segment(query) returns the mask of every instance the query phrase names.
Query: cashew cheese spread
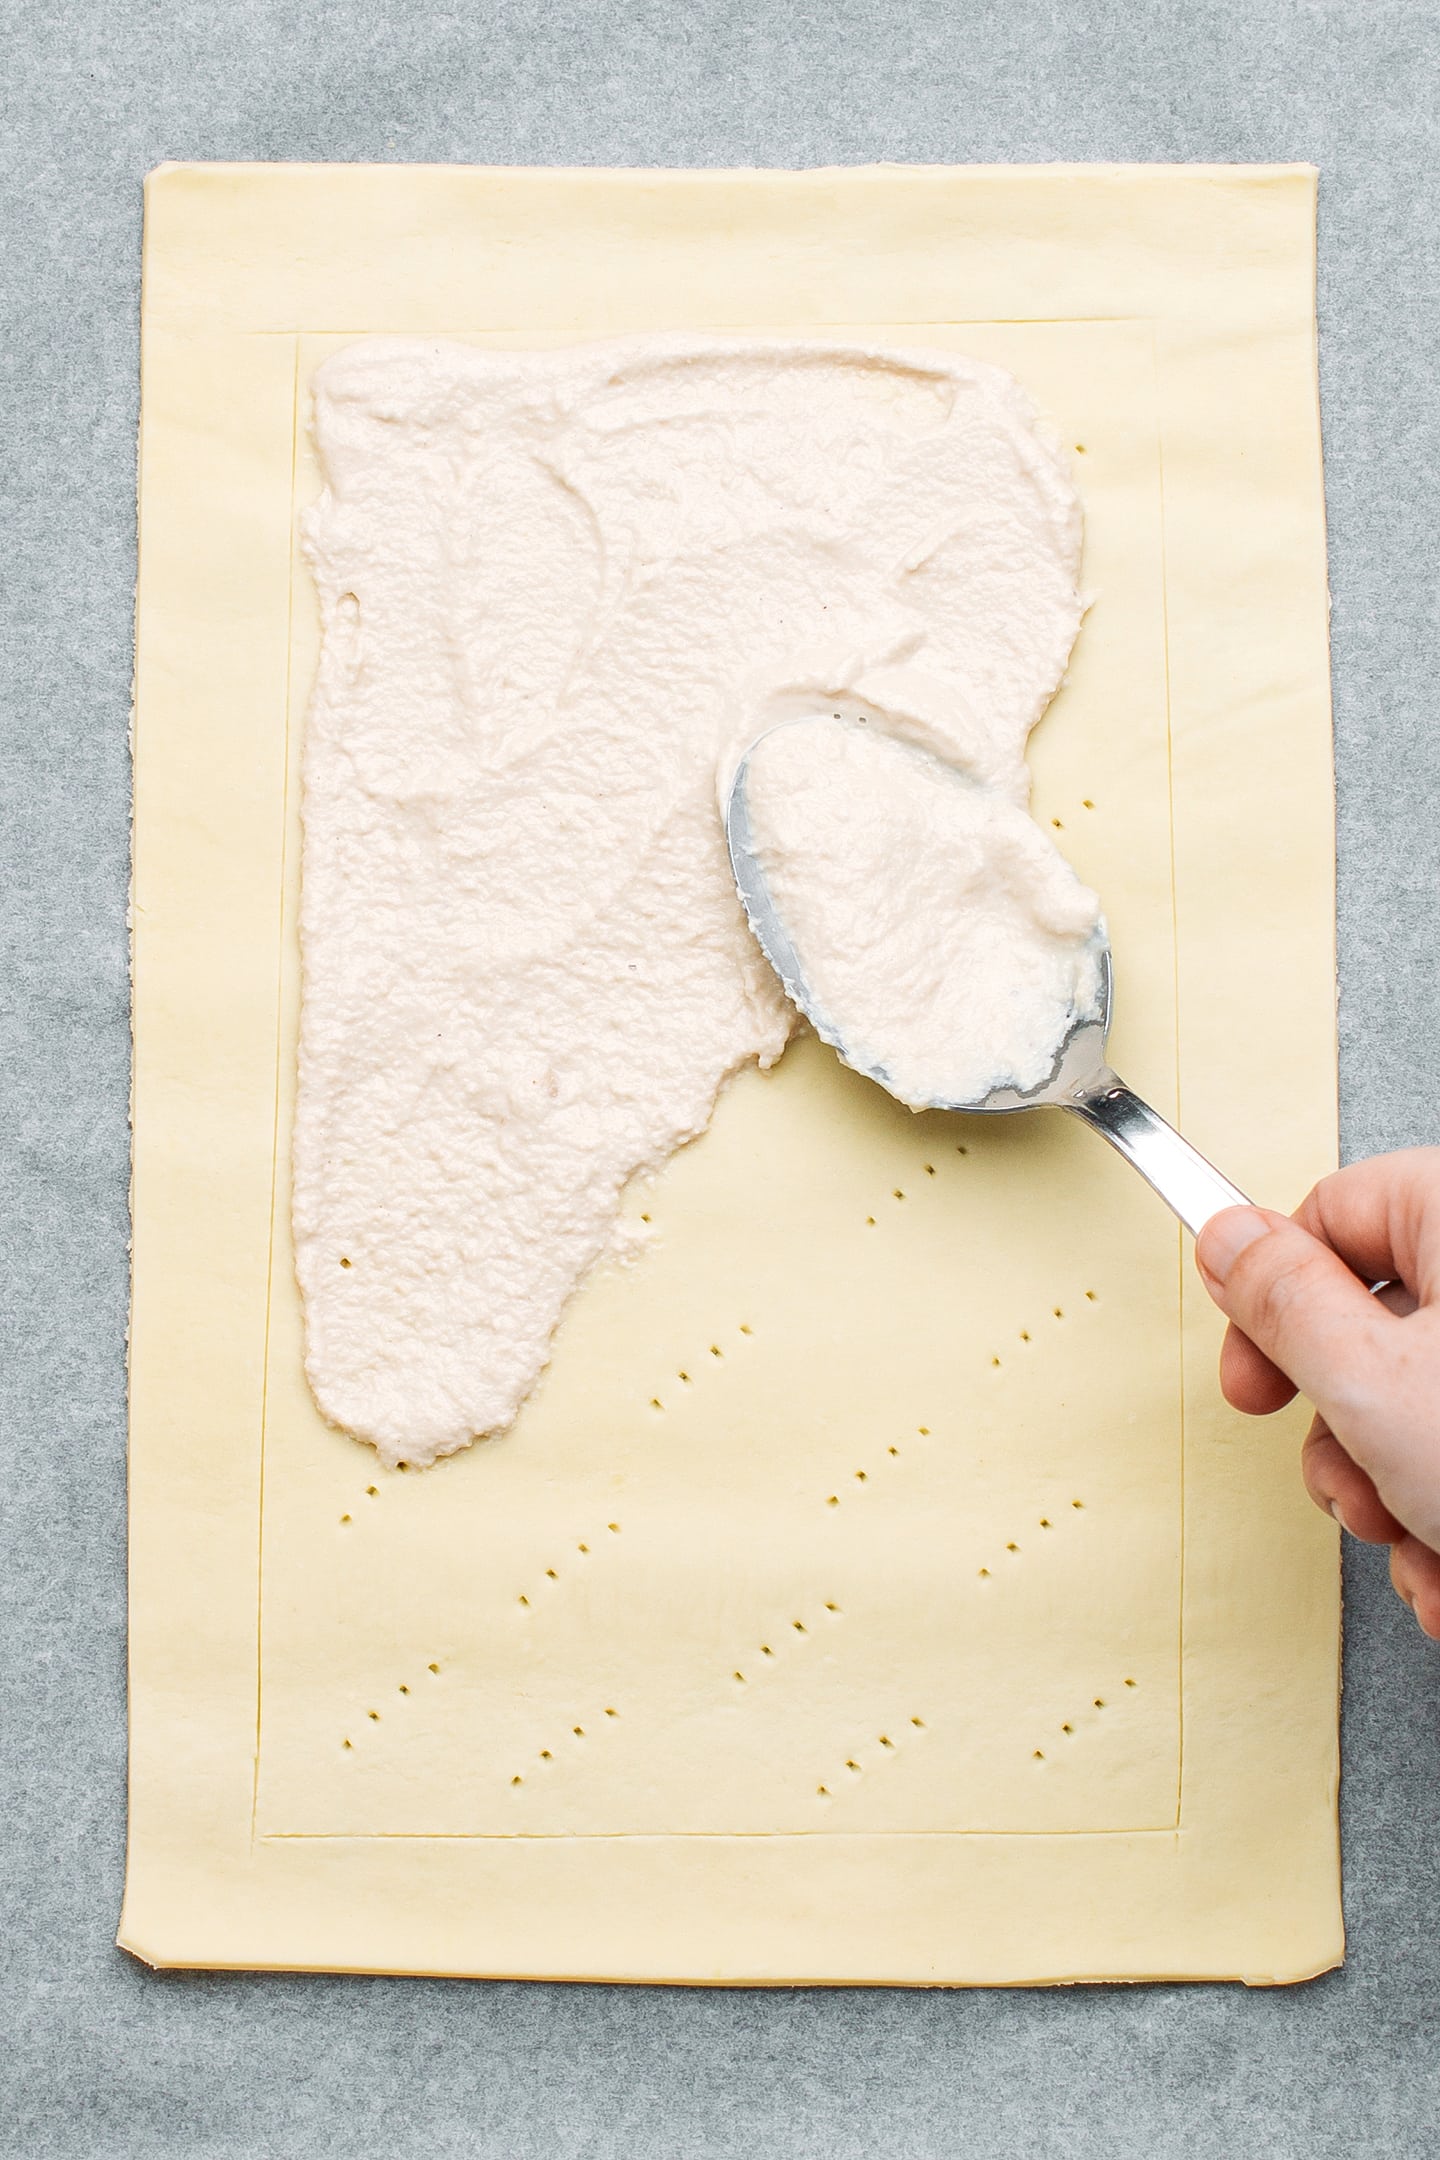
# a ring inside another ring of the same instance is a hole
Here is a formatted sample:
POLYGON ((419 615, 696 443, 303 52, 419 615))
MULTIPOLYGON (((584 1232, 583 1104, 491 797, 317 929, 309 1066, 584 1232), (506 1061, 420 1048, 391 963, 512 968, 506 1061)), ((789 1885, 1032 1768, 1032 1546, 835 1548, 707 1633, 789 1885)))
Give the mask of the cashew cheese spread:
POLYGON ((962 773, 986 826, 948 887, 912 884, 909 860, 866 861, 849 915, 891 924, 942 901, 947 935, 980 955, 1001 888, 1041 937, 1076 938, 1090 901, 1027 817, 1026 736, 1059 682, 1079 621, 1079 507, 1063 466, 1020 388, 1002 372, 949 353, 663 336, 546 352, 497 352, 432 341, 366 340, 333 356, 316 375, 314 416, 326 487, 305 528, 324 629, 304 757, 303 989, 292 1213, 310 1383, 323 1414, 394 1461, 421 1465, 508 1425, 543 1369, 567 1297, 601 1257, 621 1249, 624 1189, 704 1128, 728 1075, 781 1053, 794 1018, 746 928, 729 869, 715 792, 747 743, 784 716, 833 707, 897 738, 863 756, 905 756, 901 738, 935 752, 962 773))
POLYGON ((1097 1016, 1103 1000, 1099 902, 1016 801, 859 717, 819 716, 779 727, 754 746, 748 761, 746 791, 757 860, 804 973, 811 1011, 852 1061, 913 1107, 974 1105, 1000 1086, 1029 1091, 1049 1078, 1062 1041, 1077 1020, 1097 1016))

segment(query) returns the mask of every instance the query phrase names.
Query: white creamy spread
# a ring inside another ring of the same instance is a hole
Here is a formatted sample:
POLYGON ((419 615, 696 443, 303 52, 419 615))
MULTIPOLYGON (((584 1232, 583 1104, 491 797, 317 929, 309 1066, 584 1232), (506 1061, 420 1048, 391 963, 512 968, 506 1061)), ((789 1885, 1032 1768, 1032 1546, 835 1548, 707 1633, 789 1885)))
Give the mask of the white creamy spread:
POLYGON ((1023 818, 1026 736, 1059 682, 1079 621, 1079 507, 1059 457, 1016 384, 997 370, 948 353, 664 336, 548 352, 505 353, 429 341, 367 340, 332 357, 315 379, 316 430, 327 486, 306 527, 325 633, 305 745, 302 1028, 294 1148, 294 1232, 312 1388, 324 1414, 395 1461, 422 1464, 508 1425, 544 1367, 556 1322, 577 1282, 618 1241, 624 1189, 704 1128, 727 1075, 781 1052, 794 1018, 744 924, 725 855, 715 784, 749 740, 784 714, 840 704, 934 749, 1023 818))
POLYGON ((976 1104, 996 1088, 1034 1089, 1050 1077, 1059 1045, 1078 1019, 1096 1017, 1103 998, 1099 903, 1025 811, 1006 796, 860 718, 823 715, 781 726, 757 743, 748 760, 745 789, 757 863, 802 969, 811 1013, 860 1069, 881 1075, 893 1094, 914 1107, 976 1104))

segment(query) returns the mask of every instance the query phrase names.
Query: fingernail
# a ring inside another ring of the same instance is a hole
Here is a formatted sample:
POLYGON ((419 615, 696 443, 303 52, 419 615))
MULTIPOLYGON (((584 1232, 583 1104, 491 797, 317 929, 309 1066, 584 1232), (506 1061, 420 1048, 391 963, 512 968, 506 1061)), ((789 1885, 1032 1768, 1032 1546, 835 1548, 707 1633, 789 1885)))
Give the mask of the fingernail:
POLYGON ((1329 1511, 1342 1530, 1352 1535, 1354 1534, 1346 1521, 1338 1500, 1332 1500, 1329 1506, 1329 1511))
POLYGON ((1236 1207, 1225 1210, 1206 1224, 1201 1233, 1202 1248, 1201 1265, 1216 1281, 1223 1285, 1240 1254, 1250 1245, 1270 1233, 1271 1226, 1256 1208, 1236 1207))

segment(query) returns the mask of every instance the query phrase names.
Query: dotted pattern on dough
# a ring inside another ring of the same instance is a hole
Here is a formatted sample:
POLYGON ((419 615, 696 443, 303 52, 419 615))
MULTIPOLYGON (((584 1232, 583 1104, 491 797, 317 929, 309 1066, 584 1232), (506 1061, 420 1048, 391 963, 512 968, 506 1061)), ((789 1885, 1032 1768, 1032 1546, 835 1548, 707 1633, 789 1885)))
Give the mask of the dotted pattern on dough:
MULTIPOLYGON (((683 1716, 722 1745, 762 1718, 770 1761, 756 1769, 778 1787, 776 1827, 842 1831, 876 1824, 934 1828, 933 1782, 946 1750, 975 1749, 963 1700, 907 1691, 901 1671, 881 1670, 870 1715, 843 1715, 852 1687, 865 1699, 874 1667, 892 1657, 870 1587, 854 1592, 856 1559, 882 1524, 939 1506, 971 1423, 996 1387, 1030 1388, 1078 1331, 1104 1324, 1105 1284, 1059 1267, 1049 1298, 1032 1296, 1003 1328, 967 1344, 963 1398, 865 1439, 830 1434, 828 1476, 813 1444, 794 1507, 812 1520, 793 1597, 762 1595, 710 1654, 702 1627, 684 1653, 683 1716)), ((627 1599, 654 1555, 625 1552, 661 1480, 672 1499, 683 1491, 699 1416, 709 1433, 731 1395, 752 1404, 752 1362, 775 1354, 775 1318, 755 1307, 746 1318, 679 1330, 685 1346, 667 1357, 659 1342, 649 1375, 632 1384, 624 1491, 610 1506, 567 1509, 574 1529, 532 1545, 529 1563, 511 1567, 503 1595, 520 1629, 480 1660, 486 1634, 376 1680, 332 1722, 330 1746, 358 1795, 378 1776, 384 1789, 423 1759, 425 1730, 458 1720, 477 1736, 466 1799, 489 1833, 555 1834, 593 1802, 629 1828, 624 1798, 667 1747, 674 1716, 653 1700, 630 1701, 618 1681, 602 1695, 578 1661, 568 1688, 565 1663, 583 1640, 596 1597, 627 1599), (504 1673, 516 1700, 490 1745, 484 1704, 504 1673)), ((1051 1475, 1036 1486, 1033 1505, 985 1525, 956 1516, 955 1600, 971 1584, 977 1629, 1009 1628, 1065 1581, 1105 1519, 1104 1495, 1061 1487, 1051 1475)), ((1089 1688, 1033 1707, 1023 1731, 1006 1741, 1008 1765, 1058 1792, 1088 1754, 1135 1750, 1140 1679, 1097 1656, 1089 1688)), ((970 1178, 993 1173, 996 1144, 984 1133, 939 1149, 917 1120, 888 1180, 876 1179, 869 1206, 851 1218, 870 1255, 864 1269, 883 1274, 890 1240, 915 1238, 927 1217, 948 1221, 970 1178)), ((465 1458, 424 1473, 370 1469, 349 1442, 338 1442, 355 1481, 337 1515, 340 1552, 359 1570, 347 1594, 363 1605, 365 1571, 383 1567, 387 1507, 431 1494, 455 1469, 476 1478, 465 1458)), ((645 1206, 664 1249, 667 1208, 663 1179, 645 1206)))

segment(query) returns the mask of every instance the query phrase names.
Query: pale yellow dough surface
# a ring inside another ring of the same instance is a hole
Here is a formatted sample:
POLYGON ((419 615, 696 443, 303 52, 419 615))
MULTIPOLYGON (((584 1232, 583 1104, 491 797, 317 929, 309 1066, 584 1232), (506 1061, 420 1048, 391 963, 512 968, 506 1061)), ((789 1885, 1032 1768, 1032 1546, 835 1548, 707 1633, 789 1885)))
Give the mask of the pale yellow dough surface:
POLYGON ((322 355, 369 331, 531 346, 660 328, 935 344, 1010 368, 1073 447, 1094 604, 1065 689, 1032 742, 1037 814, 1105 904, 1118 962, 1117 1064, 1250 1191, 1287 1207, 1334 1161, 1332 866, 1324 550, 1313 332, 1313 175, 1304 169, 1042 168, 743 174, 190 166, 152 176, 147 207, 136 748, 135 1280, 132 1337, 131 1818, 122 1944, 151 1963, 695 1981, 980 1983, 1187 1976, 1290 1981, 1339 1960, 1336 1545, 1296 1476, 1297 1414, 1252 1427, 1225 1410, 1213 1377, 1218 1330, 1171 1219, 1116 1159, 1064 1120, 912 1118, 808 1041, 728 1091, 711 1130, 632 1203, 659 1233, 644 1260, 588 1284, 514 1433, 420 1475, 392 1472, 318 1418, 303 1381, 286 1186, 296 1018, 297 760, 317 631, 295 526, 315 487, 306 386, 322 355))

